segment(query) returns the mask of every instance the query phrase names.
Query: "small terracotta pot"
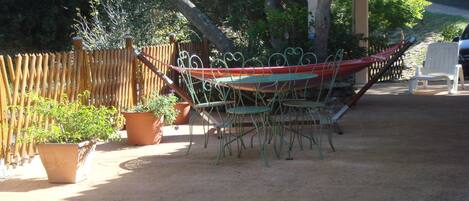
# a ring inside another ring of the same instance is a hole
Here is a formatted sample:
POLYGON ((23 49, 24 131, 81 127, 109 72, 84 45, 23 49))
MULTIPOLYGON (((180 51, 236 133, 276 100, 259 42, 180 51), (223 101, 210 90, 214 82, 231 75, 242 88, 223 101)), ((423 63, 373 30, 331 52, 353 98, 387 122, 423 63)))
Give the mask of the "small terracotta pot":
POLYGON ((149 112, 125 112, 123 114, 126 120, 126 127, 128 140, 126 141, 130 145, 148 145, 157 144, 161 142, 162 138, 162 128, 164 125, 163 117, 159 118, 156 118, 153 113, 149 112))
POLYGON ((179 113, 175 120, 173 124, 176 125, 178 125, 187 124, 189 121, 190 106, 188 102, 179 102, 174 106, 179 112, 179 113))
POLYGON ((96 145, 95 141, 87 141, 76 144, 62 144, 54 143, 38 144, 37 146, 42 163, 47 173, 49 182, 52 183, 76 183, 86 179, 87 173, 89 172, 93 155, 96 145))

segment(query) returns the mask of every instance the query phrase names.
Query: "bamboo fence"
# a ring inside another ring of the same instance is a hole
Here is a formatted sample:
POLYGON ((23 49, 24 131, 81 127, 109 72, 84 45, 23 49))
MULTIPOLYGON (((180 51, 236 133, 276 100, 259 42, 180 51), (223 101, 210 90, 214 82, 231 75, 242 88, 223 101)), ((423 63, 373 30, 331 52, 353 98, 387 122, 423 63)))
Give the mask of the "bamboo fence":
MULTIPOLYGON (((74 51, 54 53, 22 54, 13 56, 0 54, 0 160, 4 160, 9 165, 19 165, 28 160, 37 153, 33 142, 22 140, 27 138, 26 129, 32 124, 38 122, 45 122, 45 127, 49 121, 38 115, 31 114, 27 110, 31 103, 28 94, 33 93, 56 100, 66 97, 70 100, 75 100, 78 94, 86 90, 90 91, 89 103, 99 106, 115 106, 119 111, 123 111, 133 106, 153 92, 161 92, 164 87, 162 81, 138 61, 135 56, 131 38, 125 38, 125 48, 119 49, 97 50, 88 51, 84 50, 80 39, 73 40, 74 51)), ((208 48, 207 43, 188 43, 180 44, 173 40, 171 44, 144 47, 142 50, 157 59, 168 64, 176 65, 176 58, 179 46, 200 55, 208 61, 208 51, 202 48, 208 48)), ((176 76, 174 72, 166 66, 161 64, 157 65, 169 75, 176 76)))

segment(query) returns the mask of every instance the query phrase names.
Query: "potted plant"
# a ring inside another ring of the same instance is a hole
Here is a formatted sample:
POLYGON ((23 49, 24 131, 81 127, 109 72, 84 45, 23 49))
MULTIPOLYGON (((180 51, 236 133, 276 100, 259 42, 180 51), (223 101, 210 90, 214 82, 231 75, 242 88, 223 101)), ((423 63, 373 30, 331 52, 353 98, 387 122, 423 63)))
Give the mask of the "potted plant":
POLYGON ((189 121, 190 110, 190 106, 189 102, 183 101, 178 101, 175 105, 175 109, 178 110, 178 114, 173 124, 176 125, 183 125, 188 123, 189 121))
POLYGON ((37 122, 27 130, 28 134, 23 139, 36 141, 40 157, 47 173, 49 182, 54 183, 76 183, 85 179, 90 167, 97 140, 106 140, 118 137, 116 130, 122 123, 122 119, 115 108, 100 107, 96 107, 92 105, 84 105, 81 100, 87 100, 88 91, 78 96, 78 101, 70 101, 65 97, 58 101, 34 95, 29 96, 32 103, 28 110, 33 115, 39 118, 37 122))
POLYGON ((126 120, 126 125, 128 141, 127 141, 129 145, 148 145, 160 143, 162 139, 162 127, 166 124, 171 124, 176 118, 178 112, 174 107, 177 101, 177 97, 172 94, 164 96, 154 92, 144 103, 140 103, 129 111, 123 113, 126 120))
MULTIPOLYGON (((179 97, 178 100, 174 107, 178 112, 178 113, 173 123, 173 125, 181 125, 186 124, 189 122, 190 106, 189 102, 185 101, 181 101, 179 97)), ((175 91, 171 89, 169 91, 168 89, 168 94, 175 94, 175 91)))

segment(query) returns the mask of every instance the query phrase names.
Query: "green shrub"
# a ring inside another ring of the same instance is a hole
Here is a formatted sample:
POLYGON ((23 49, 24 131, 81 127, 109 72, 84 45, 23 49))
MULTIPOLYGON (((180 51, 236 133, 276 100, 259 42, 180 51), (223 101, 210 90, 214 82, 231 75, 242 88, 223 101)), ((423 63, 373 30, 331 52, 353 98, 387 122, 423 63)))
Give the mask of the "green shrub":
POLYGON ((99 107, 91 105, 83 105, 80 100, 87 99, 89 92, 83 94, 79 95, 78 101, 71 102, 65 97, 58 101, 51 99, 35 95, 30 95, 32 104, 28 109, 32 115, 37 114, 50 118, 52 121, 47 128, 39 123, 29 128, 27 138, 36 142, 43 143, 77 143, 88 140, 106 140, 118 137, 116 131, 118 127, 122 125, 122 118, 114 107, 108 108, 103 106, 99 107))
POLYGON ((443 38, 444 41, 451 41, 456 37, 461 36, 464 30, 464 28, 455 24, 449 24, 444 27, 441 34, 443 38))

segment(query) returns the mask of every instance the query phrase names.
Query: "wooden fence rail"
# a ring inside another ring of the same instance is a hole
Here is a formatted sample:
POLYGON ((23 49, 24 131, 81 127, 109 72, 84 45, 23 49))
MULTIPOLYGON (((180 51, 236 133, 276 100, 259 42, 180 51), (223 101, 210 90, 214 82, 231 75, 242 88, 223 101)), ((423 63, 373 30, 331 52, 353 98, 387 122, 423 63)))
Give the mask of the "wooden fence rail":
MULTIPOLYGON (((131 38, 125 38, 125 48, 119 49, 97 50, 88 51, 84 50, 80 39, 73 40, 74 51, 70 52, 30 54, 24 54, 12 56, 0 54, 0 160, 5 160, 6 164, 13 165, 20 164, 36 154, 35 144, 20 140, 28 136, 26 130, 34 122, 44 122, 44 117, 30 114, 27 109, 31 104, 27 94, 34 93, 57 100, 66 96, 71 100, 75 100, 78 94, 86 90, 90 91, 90 103, 95 105, 114 106, 120 111, 126 110, 133 106, 153 92, 160 92, 163 88, 163 81, 141 65, 135 56, 131 38)), ((177 48, 182 47, 200 55, 204 55, 204 59, 208 60, 208 50, 202 49, 209 47, 203 43, 189 43, 179 44, 174 39, 172 44, 143 47, 143 51, 159 60, 169 64, 176 65, 177 48)), ((177 75, 165 66, 159 65, 169 75, 177 75)))

